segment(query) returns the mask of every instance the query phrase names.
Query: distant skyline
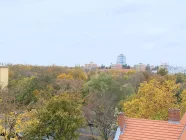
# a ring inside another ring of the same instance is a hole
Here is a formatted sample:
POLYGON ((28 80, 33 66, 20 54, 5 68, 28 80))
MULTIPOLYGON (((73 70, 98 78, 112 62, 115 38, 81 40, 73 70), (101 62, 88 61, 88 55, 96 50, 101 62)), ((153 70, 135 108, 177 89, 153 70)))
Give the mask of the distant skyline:
POLYGON ((99 65, 103 64, 108 65, 116 63, 117 57, 120 54, 124 54, 126 57, 127 64, 132 65, 140 63, 159 65, 162 63, 168 63, 172 65, 182 66, 186 67, 185 55, 186 53, 186 20, 185 16, 186 10, 186 1, 182 0, 103 0, 0 0, 0 62, 17 64, 50 65, 55 64, 65 66, 74 66, 77 64, 83 65, 92 61, 99 65))

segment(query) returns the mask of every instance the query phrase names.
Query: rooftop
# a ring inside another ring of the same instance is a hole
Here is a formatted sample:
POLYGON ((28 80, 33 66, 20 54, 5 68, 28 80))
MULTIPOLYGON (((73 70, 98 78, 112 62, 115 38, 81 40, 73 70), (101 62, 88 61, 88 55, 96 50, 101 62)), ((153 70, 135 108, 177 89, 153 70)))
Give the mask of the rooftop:
POLYGON ((8 68, 8 66, 6 66, 0 65, 0 68, 8 68))
POLYGON ((0 63, 0 68, 8 68, 8 66, 7 66, 2 63, 0 63))
POLYGON ((120 136, 119 140, 179 140, 181 134, 185 126, 184 124, 171 124, 167 122, 169 121, 158 121, 141 119, 127 118, 126 119, 126 127, 123 134, 121 135, 120 136))
POLYGON ((182 118, 181 120, 175 121, 179 115, 179 111, 176 115, 175 112, 175 110, 173 110, 174 112, 168 117, 170 117, 169 120, 172 119, 173 121, 168 121, 150 120, 145 119, 129 118, 125 117, 124 114, 120 114, 118 117, 118 124, 119 126, 117 130, 116 135, 114 140, 186 140, 186 112, 185 114, 182 118))

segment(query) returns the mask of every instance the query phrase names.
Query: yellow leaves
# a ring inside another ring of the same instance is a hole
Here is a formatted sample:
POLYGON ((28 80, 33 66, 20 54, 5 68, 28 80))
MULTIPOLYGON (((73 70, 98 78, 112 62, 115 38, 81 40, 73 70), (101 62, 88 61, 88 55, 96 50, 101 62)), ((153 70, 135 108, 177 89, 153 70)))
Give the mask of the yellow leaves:
POLYGON ((177 101, 175 95, 180 87, 180 85, 175 83, 175 81, 166 81, 162 83, 161 83, 155 80, 150 80, 152 81, 148 82, 141 83, 137 94, 132 98, 128 101, 124 103, 124 108, 125 112, 128 117, 134 117, 150 119, 161 119, 166 120, 167 118, 168 107, 169 108, 177 106, 176 101, 177 101))
POLYGON ((69 74, 75 79, 77 79, 86 80, 87 78, 87 76, 84 71, 80 68, 77 68, 69 70, 69 74))
POLYGON ((63 73, 63 74, 60 75, 56 78, 63 79, 73 79, 73 77, 71 75, 63 73))
POLYGON ((34 109, 30 111, 26 111, 23 113, 19 114, 17 118, 16 123, 15 129, 17 133, 19 132, 23 132, 25 130, 29 127, 36 123, 37 123, 37 119, 36 117, 37 111, 34 109))
POLYGON ((0 121, 0 131, 1 133, 4 129, 2 125, 3 125, 3 123, 1 119, 0 121))
POLYGON ((110 75, 113 77, 111 78, 115 78, 122 77, 126 80, 128 80, 129 76, 135 73, 137 71, 130 69, 106 69, 108 70, 102 72, 105 72, 110 75))
MULTIPOLYGON (((82 86, 83 88, 84 81, 80 79, 59 79, 59 77, 56 81, 56 83, 59 87, 59 90, 56 92, 61 93, 65 92, 74 93, 81 92, 82 86)), ((51 91, 55 89, 50 89, 51 91)))
POLYGON ((86 80, 87 78, 87 76, 83 70, 79 68, 74 68, 76 69, 72 69, 68 70, 68 73, 64 73, 60 75, 56 78, 61 79, 76 80, 74 79, 81 80, 86 80))
POLYGON ((0 133, 6 132, 5 136, 6 138, 10 135, 14 135, 13 132, 16 119, 17 115, 16 112, 8 112, 10 113, 2 114, 1 113, 0 128, 0 133))
POLYGON ((124 104, 125 109, 124 107, 124 109, 126 114, 129 116, 134 117, 138 117, 138 113, 135 112, 139 112, 139 102, 140 104, 139 99, 135 99, 130 101, 129 101, 125 103, 124 104))
POLYGON ((180 84, 176 84, 175 81, 167 80, 169 81, 165 81, 163 84, 163 88, 166 90, 168 90, 172 92, 178 90, 180 88, 180 84))
POLYGON ((37 121, 36 117, 34 116, 38 113, 37 112, 36 110, 33 110, 29 111, 25 111, 24 113, 20 113, 19 115, 14 112, 9 112, 11 113, 6 114, 6 118, 5 115, 0 121, 0 133, 7 131, 6 132, 6 138, 9 134, 9 129, 8 129, 10 126, 15 125, 14 129, 12 129, 16 132, 14 133, 25 132, 23 131, 27 129, 27 127, 32 127, 37 121), (7 128, 3 127, 5 126, 5 122, 6 122, 6 126, 8 126, 8 128, 7 128))
POLYGON ((137 70, 134 70, 130 69, 129 71, 128 69, 127 75, 131 75, 137 72, 135 71, 137 70))
POLYGON ((186 90, 183 90, 181 95, 182 101, 186 102, 186 90))
POLYGON ((183 90, 181 94, 181 104, 180 102, 181 115, 183 115, 186 111, 186 90, 183 90))

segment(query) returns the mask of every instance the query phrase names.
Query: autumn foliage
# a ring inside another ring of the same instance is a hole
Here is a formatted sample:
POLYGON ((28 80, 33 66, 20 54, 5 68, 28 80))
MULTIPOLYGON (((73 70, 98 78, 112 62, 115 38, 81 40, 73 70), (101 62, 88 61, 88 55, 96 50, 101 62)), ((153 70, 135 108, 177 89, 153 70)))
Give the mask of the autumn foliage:
POLYGON ((4 91, 0 91, 0 129, 1 135, 9 140, 11 138, 18 139, 18 134, 22 134, 22 138, 29 140, 30 139, 45 137, 55 137, 60 140, 75 139, 79 136, 78 130, 85 126, 99 130, 99 138, 105 140, 112 139, 113 133, 116 127, 116 116, 119 111, 124 111, 127 117, 160 120, 167 120, 168 108, 179 108, 182 116, 186 111, 186 76, 183 74, 169 75, 167 72, 161 71, 157 74, 151 73, 150 71, 140 72, 130 69, 124 70, 102 69, 98 69, 87 71, 79 67, 70 68, 57 66, 43 66, 21 65, 9 65, 9 83, 8 90, 4 91))
POLYGON ((139 89, 137 94, 132 97, 127 101, 124 104, 124 110, 127 116, 130 117, 143 118, 150 119, 167 120, 168 112, 167 110, 170 108, 178 108, 179 106, 176 96, 175 96, 180 87, 180 85, 175 83, 175 81, 165 81, 162 83, 155 80, 151 80, 150 82, 145 82, 140 85, 139 89))

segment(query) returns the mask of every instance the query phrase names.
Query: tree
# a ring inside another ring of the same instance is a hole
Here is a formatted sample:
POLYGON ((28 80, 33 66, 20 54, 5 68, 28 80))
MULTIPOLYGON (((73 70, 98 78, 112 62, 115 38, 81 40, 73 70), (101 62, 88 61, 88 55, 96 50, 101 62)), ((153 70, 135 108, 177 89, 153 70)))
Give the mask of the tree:
POLYGON ((34 90, 36 90, 37 89, 39 84, 36 84, 39 82, 37 82, 35 77, 28 77, 21 79, 17 81, 10 87, 9 92, 13 93, 12 94, 16 95, 16 99, 19 103, 21 105, 28 105, 37 101, 37 98, 35 94, 34 96, 34 90))
POLYGON ((125 64, 123 65, 122 66, 123 69, 127 69, 127 64, 125 64))
POLYGON ((145 77, 143 73, 141 72, 138 72, 134 73, 135 74, 129 76, 128 81, 132 86, 135 90, 136 93, 138 89, 139 86, 141 85, 139 84, 145 81, 145 77))
POLYGON ((158 70, 159 68, 159 66, 156 66, 151 69, 153 70, 158 70))
POLYGON ((124 65, 122 65, 122 69, 130 69, 130 66, 126 64, 124 65))
POLYGON ((181 104, 180 102, 181 115, 183 115, 186 111, 186 90, 183 90, 181 94, 181 104))
POLYGON ((80 68, 76 68, 69 70, 69 73, 68 71, 69 75, 70 75, 75 79, 80 79, 78 80, 82 79, 80 80, 86 80, 87 78, 87 76, 84 71, 80 68))
POLYGON ((166 111, 170 108, 174 107, 178 107, 177 99, 175 96, 180 86, 180 85, 175 83, 175 81, 165 81, 162 83, 159 82, 155 80, 151 80, 149 83, 145 82, 140 85, 139 89, 137 94, 133 96, 127 101, 124 104, 124 110, 127 116, 129 117, 133 117, 149 119, 166 120, 167 120, 168 111, 166 111))
POLYGON ((87 76, 84 71, 80 68, 76 67, 76 68, 68 70, 68 73, 63 73, 58 76, 57 77, 56 84, 58 88, 58 93, 68 92, 71 93, 77 93, 81 92, 84 82, 87 78, 87 76))
POLYGON ((73 79, 72 75, 64 73, 60 75, 56 78, 63 79, 69 79, 69 80, 73 79))
POLYGON ((37 118, 38 120, 36 124, 31 126, 27 129, 25 131, 25 137, 27 140, 31 140, 35 138, 39 139, 43 136, 47 136, 48 137, 53 135, 54 139, 61 140, 73 140, 77 138, 78 136, 78 131, 76 131, 84 125, 84 119, 82 113, 82 103, 81 99, 78 94, 69 94, 65 93, 54 97, 46 103, 46 105, 39 111, 38 112, 37 118))
POLYGON ((33 109, 29 111, 24 111, 23 113, 23 111, 18 114, 16 121, 15 128, 16 134, 21 133, 29 127, 32 126, 34 126, 37 122, 38 121, 36 115, 37 117, 37 113, 38 113, 36 109, 33 109))
POLYGON ((160 68, 158 71, 158 73, 159 75, 164 76, 168 74, 168 72, 166 68, 160 68))
POLYGON ((186 80, 186 75, 179 73, 180 74, 176 74, 176 83, 184 83, 186 80))
POLYGON ((117 102, 115 100, 115 96, 113 95, 112 97, 107 95, 109 94, 107 93, 100 93, 96 95, 93 95, 89 96, 89 101, 88 105, 84 108, 84 113, 86 117, 86 118, 88 124, 93 124, 93 126, 98 128, 99 131, 102 138, 102 139, 107 140, 113 136, 113 133, 116 127, 116 121, 115 110, 117 106, 117 102))
POLYGON ((75 78, 70 74, 64 74, 66 73, 60 75, 57 77, 56 84, 57 88, 58 86, 58 90, 57 92, 58 94, 66 92, 73 93, 80 93, 82 89, 84 82, 84 80, 80 78, 75 78))
POLYGON ((112 94, 116 96, 117 97, 117 101, 118 101, 126 94, 120 89, 122 85, 122 83, 119 83, 113 76, 114 74, 110 75, 112 74, 100 73, 99 75, 95 75, 95 76, 91 78, 91 80, 86 83, 83 88, 83 93, 84 95, 91 94, 95 94, 104 92, 108 92, 107 93, 109 97, 109 94, 112 94))
POLYGON ((105 65, 102 64, 101 67, 101 69, 105 69, 105 65))
POLYGON ((108 140, 111 136, 114 129, 114 125, 116 121, 115 115, 115 110, 120 100, 121 99, 122 99, 125 94, 122 88, 120 88, 121 84, 116 81, 111 75, 103 73, 101 73, 101 74, 94 77, 88 82, 85 84, 84 89, 84 95, 86 99, 86 104, 84 113, 88 124, 92 124, 98 128, 102 137, 104 140, 108 140))
POLYGON ((18 105, 16 101, 15 95, 8 91, 9 90, 5 88, 0 90, 0 113, 1 111, 0 118, 1 119, 0 122, 1 128, 6 139, 7 138, 9 140, 10 138, 15 136, 15 132, 14 130, 16 122, 17 115, 18 109, 18 105))
POLYGON ((149 64, 147 64, 146 69, 146 71, 150 71, 150 69, 151 69, 149 64))

